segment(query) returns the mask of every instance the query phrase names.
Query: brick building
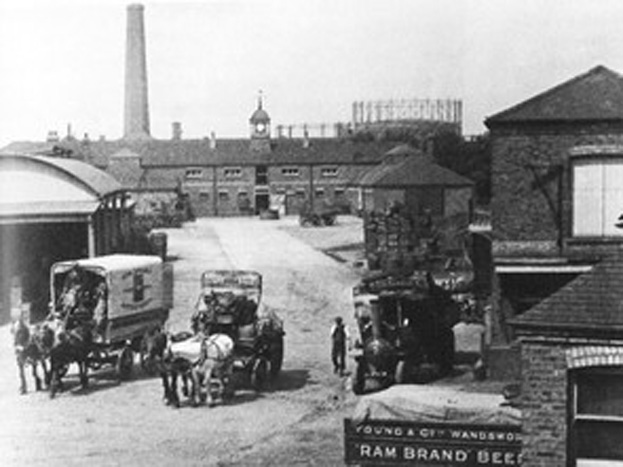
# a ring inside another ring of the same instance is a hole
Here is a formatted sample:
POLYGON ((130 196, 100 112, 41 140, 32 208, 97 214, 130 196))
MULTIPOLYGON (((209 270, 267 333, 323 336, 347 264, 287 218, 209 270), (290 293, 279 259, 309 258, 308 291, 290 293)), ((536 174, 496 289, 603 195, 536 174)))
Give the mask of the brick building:
POLYGON ((599 66, 535 97, 487 119, 486 124, 490 130, 492 143, 492 200, 493 252, 499 288, 502 317, 520 314, 590 267, 602 257, 618 247, 623 237, 623 230, 617 229, 621 192, 611 187, 623 162, 623 77, 606 68, 599 66))
POLYGON ((149 211, 161 203, 172 204, 179 193, 188 194, 195 216, 222 216, 253 215, 267 208, 277 209, 283 214, 297 214, 303 202, 312 199, 318 202, 326 201, 347 208, 346 188, 349 181, 382 161, 385 154, 395 143, 374 141, 356 141, 350 138, 271 138, 268 126, 259 135, 253 124, 248 138, 228 139, 207 138, 201 139, 181 139, 179 125, 175 125, 172 137, 168 140, 151 138, 109 140, 80 140, 71 137, 45 143, 12 143, 4 151, 50 154, 54 152, 62 152, 100 168, 115 177, 135 198, 137 215, 149 211))
POLYGON ((621 308, 623 296, 620 285, 623 280, 623 255, 615 254, 603 260, 591 271, 582 275, 513 321, 521 343, 522 383, 522 407, 524 438, 524 465, 554 466, 581 465, 586 462, 599 460, 605 465, 623 465, 623 449, 620 442, 623 437, 623 316, 621 308))
MULTIPOLYGON (((620 285, 623 256, 619 253, 623 239, 623 231, 617 226, 623 205, 623 196, 619 186, 623 177, 623 77, 601 65, 486 120, 492 139, 492 246, 495 269, 493 304, 494 318, 492 356, 502 355, 501 348, 520 353, 514 376, 521 378, 524 439, 524 465, 552 466, 581 465, 596 461, 610 465, 623 460, 620 442, 623 437, 623 422, 620 393, 623 386, 623 336, 620 285)), ((514 358, 490 359, 492 373, 510 365, 514 358)))

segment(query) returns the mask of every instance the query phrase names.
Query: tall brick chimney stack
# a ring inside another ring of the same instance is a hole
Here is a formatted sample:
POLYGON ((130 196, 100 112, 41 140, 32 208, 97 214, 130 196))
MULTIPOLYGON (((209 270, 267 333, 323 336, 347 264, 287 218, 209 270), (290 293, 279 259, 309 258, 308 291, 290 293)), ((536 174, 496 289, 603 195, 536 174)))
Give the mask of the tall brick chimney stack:
POLYGON ((147 73, 146 68, 146 54, 143 13, 144 7, 140 4, 132 4, 127 6, 126 64, 125 87, 124 139, 138 139, 150 137, 147 73))

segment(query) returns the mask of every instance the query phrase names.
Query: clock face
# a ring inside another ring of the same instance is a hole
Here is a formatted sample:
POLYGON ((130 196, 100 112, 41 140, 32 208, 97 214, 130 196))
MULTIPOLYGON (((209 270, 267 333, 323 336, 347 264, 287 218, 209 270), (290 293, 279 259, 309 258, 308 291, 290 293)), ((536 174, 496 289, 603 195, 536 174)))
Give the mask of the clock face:
POLYGON ((266 126, 262 123, 258 123, 257 125, 256 123, 256 130, 258 133, 262 133, 266 130, 266 126))

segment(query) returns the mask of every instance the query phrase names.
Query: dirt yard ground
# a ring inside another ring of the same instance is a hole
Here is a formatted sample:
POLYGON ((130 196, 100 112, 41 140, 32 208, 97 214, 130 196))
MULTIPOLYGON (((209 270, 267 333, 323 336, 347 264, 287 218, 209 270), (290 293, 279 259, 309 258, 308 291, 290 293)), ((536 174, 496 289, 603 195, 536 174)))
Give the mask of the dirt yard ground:
POLYGON ((168 253, 175 270, 175 305, 167 325, 171 331, 186 330, 199 290, 199 277, 202 270, 222 268, 253 269, 262 273, 264 280, 263 304, 274 309, 285 321, 285 358, 282 373, 271 389, 261 393, 253 392, 240 377, 236 394, 230 403, 212 408, 183 406, 177 410, 163 405, 161 384, 158 378, 142 375, 139 369, 131 381, 120 383, 111 369, 103 369, 92 373, 89 389, 81 390, 74 374, 67 376, 68 389, 52 401, 45 392, 31 392, 23 396, 18 395, 17 373, 8 326, 0 327, 0 466, 169 466, 173 465, 196 466, 304 465, 331 466, 343 465, 343 420, 352 414, 357 398, 350 390, 350 379, 333 375, 330 359, 329 331, 333 318, 341 315, 354 333, 351 287, 360 279, 361 250, 352 246, 362 242, 361 219, 341 216, 336 227, 300 228, 295 217, 264 221, 256 218, 201 219, 178 229, 168 230, 168 253))
POLYGON ((225 406, 173 409, 162 404, 162 392, 159 379, 137 373, 132 381, 119 383, 111 369, 103 369, 92 373, 89 389, 81 390, 73 372, 67 377, 68 389, 52 401, 45 392, 32 392, 33 384, 29 379, 31 393, 19 396, 17 375, 8 326, 0 327, 0 466, 44 465, 49 466, 183 465, 187 466, 306 465, 342 465, 342 422, 357 399, 347 389, 348 379, 333 375, 329 351, 329 328, 334 317, 341 314, 352 327, 351 289, 359 276, 348 263, 338 261, 312 247, 328 248, 358 242, 361 235, 358 218, 346 218, 335 227, 318 229, 301 229, 293 217, 274 221, 251 219, 202 219, 178 229, 168 230, 169 255, 175 268, 175 307, 168 322, 170 331, 186 330, 199 289, 199 275, 203 269, 226 268, 256 269, 264 276, 264 303, 277 311, 285 321, 286 336, 283 372, 268 392, 254 393, 241 380, 235 398, 225 406))

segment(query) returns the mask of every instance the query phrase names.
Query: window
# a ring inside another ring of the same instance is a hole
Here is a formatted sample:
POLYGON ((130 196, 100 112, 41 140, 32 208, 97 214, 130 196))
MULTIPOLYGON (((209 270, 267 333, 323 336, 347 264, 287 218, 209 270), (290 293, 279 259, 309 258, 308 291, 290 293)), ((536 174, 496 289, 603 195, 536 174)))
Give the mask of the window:
POLYGON ((267 185, 268 183, 268 170, 266 166, 261 165, 256 167, 256 182, 255 180, 256 185, 267 185))
POLYGON ((323 177, 337 177, 338 173, 338 168, 336 167, 326 167, 322 168, 321 173, 323 177))
POLYGON ((603 159, 599 160, 578 160, 573 165, 573 236, 623 236, 623 229, 619 229, 615 225, 623 211, 623 159, 603 159))
POLYGON ((187 179, 195 179, 202 178, 204 172, 200 169, 187 169, 185 175, 187 179))
POLYGON ((241 168, 225 168, 224 170, 224 174, 225 178, 239 178, 242 176, 242 172, 241 168))
POLYGON ((572 415, 569 447, 575 451, 570 454, 576 461, 578 466, 591 465, 597 460, 605 462, 610 466, 623 465, 623 446, 620 442, 623 438, 623 373, 620 368, 610 367, 593 367, 574 370, 571 377, 573 391, 572 404, 572 415))
POLYGON ((226 191, 219 191, 218 196, 219 201, 228 201, 229 199, 229 193, 226 191))
POLYGON ((298 177, 299 175, 299 169, 295 167, 285 167, 287 168, 282 168, 282 173, 284 176, 293 177, 298 177))
POLYGON ((199 194, 199 199, 204 202, 205 202, 209 201, 210 196, 208 192, 202 191, 199 194))
POLYGON ((345 195, 345 188, 341 187, 335 187, 334 192, 335 197, 341 197, 345 195))
POLYGON ((325 192, 324 188, 318 188, 315 190, 315 194, 316 198, 320 198, 324 197, 325 192))

